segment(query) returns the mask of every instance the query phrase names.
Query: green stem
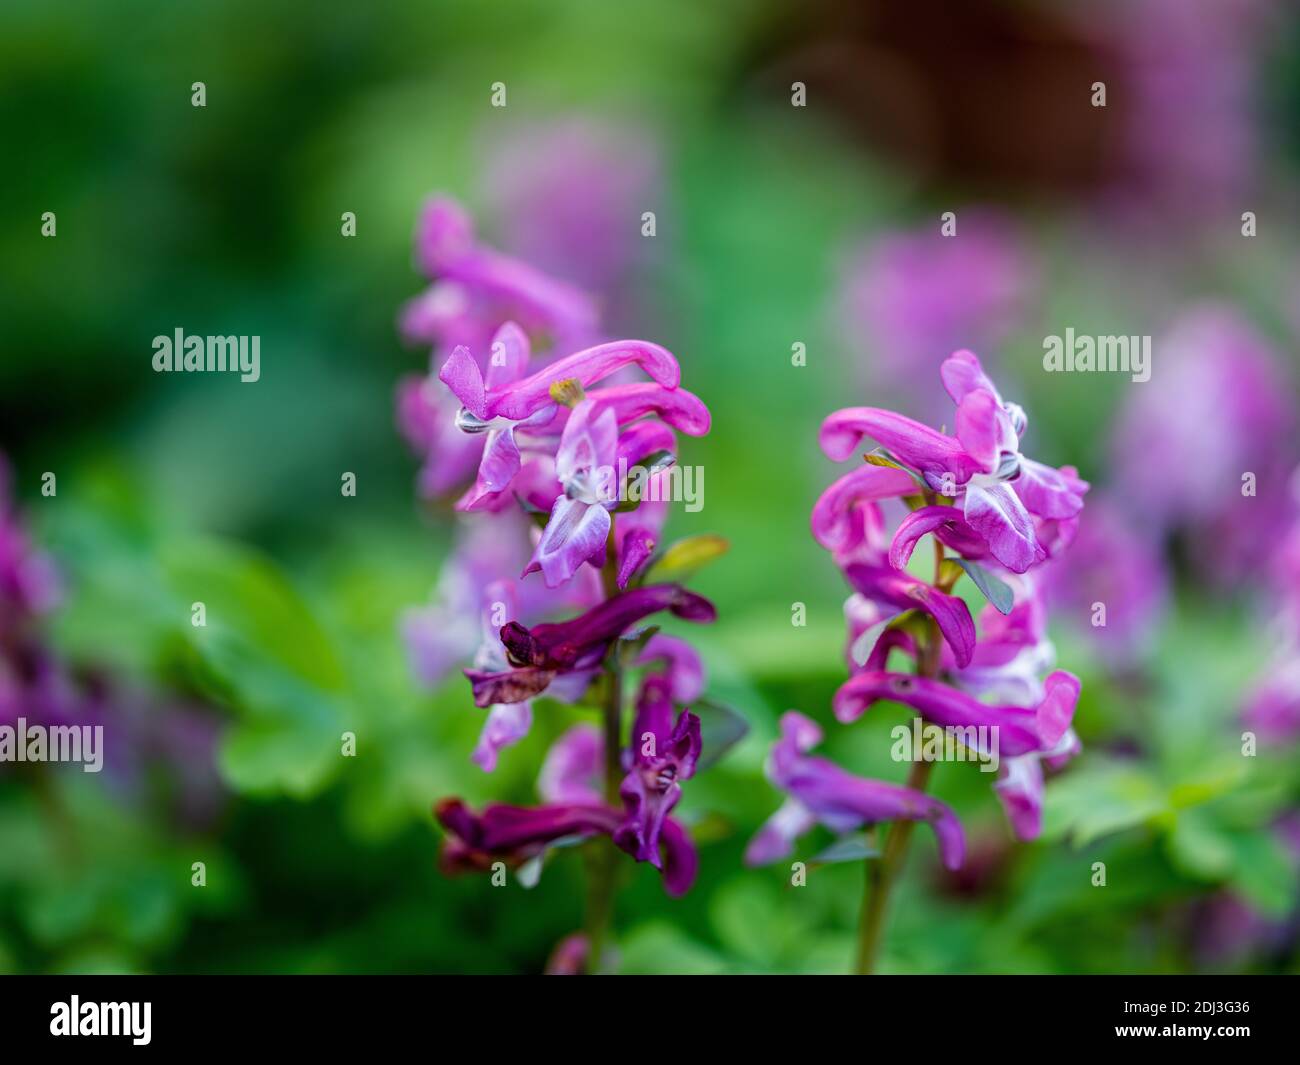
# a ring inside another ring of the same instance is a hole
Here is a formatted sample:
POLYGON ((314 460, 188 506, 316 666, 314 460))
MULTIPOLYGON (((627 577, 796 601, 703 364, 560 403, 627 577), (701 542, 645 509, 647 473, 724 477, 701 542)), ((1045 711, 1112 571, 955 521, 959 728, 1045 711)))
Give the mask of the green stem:
MULTIPOLYGON (((855 973, 861 975, 873 974, 883 936, 888 903, 892 889, 901 871, 915 823, 910 820, 898 820, 891 824, 880 857, 867 860, 864 879, 864 891, 859 928, 855 973)), ((917 675, 935 677, 939 670, 942 637, 935 622, 931 618, 928 638, 918 652, 917 675)), ((906 787, 919 792, 925 792, 931 774, 932 762, 917 760, 912 763, 906 783, 906 787)), ((944 552, 943 545, 935 540, 935 585, 940 583, 944 552)))
MULTIPOLYGON (((898 820, 890 826, 881 857, 868 862, 859 933, 859 940, 855 971, 858 975, 867 975, 873 972, 883 933, 888 900, 904 859, 915 822, 908 820, 898 820)), ((917 761, 912 764, 906 786, 918 791, 924 791, 927 785, 932 763, 924 761, 917 761)))
MULTIPOLYGON (((599 973, 604 949, 612 923, 617 876, 617 851, 611 840, 600 837, 589 845, 589 883, 586 928, 588 943, 588 974, 599 973)), ((623 710, 623 687, 622 666, 617 645, 606 663, 603 679, 604 791, 605 801, 615 808, 620 804, 619 789, 623 775, 621 761, 623 710)), ((607 598, 617 593, 617 564, 613 522, 611 522, 605 567, 602 571, 602 580, 607 598)))

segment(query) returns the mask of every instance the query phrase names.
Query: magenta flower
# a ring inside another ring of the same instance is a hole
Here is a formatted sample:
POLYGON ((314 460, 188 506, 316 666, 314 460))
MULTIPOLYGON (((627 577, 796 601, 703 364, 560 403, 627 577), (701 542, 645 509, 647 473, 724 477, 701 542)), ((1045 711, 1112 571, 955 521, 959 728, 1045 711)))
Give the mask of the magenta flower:
POLYGON ((965 843, 961 825, 953 811, 939 800, 908 788, 854 776, 828 760, 807 753, 822 741, 822 731, 816 723, 792 710, 781 718, 781 736, 772 749, 767 776, 789 798, 765 824, 746 849, 745 862, 751 865, 769 864, 790 854, 795 839, 819 823, 840 834, 883 821, 914 820, 929 823, 935 832, 943 864, 953 870, 962 864, 965 843))
MULTIPOLYGON (((447 872, 486 871, 498 860, 514 868, 538 857, 557 842, 608 835, 624 851, 659 868, 669 895, 682 895, 690 888, 698 871, 698 856, 686 830, 668 815, 680 796, 680 780, 691 776, 700 751, 699 724, 695 716, 683 711, 676 727, 660 735, 664 706, 671 719, 671 702, 662 703, 665 688, 647 699, 658 700, 652 707, 644 699, 635 727, 663 742, 654 755, 629 752, 630 768, 620 793, 624 807, 622 812, 604 801, 599 789, 600 768, 604 758, 604 742, 597 730, 578 725, 556 741, 546 759, 538 784, 544 805, 529 807, 494 804, 475 814, 457 798, 436 805, 434 814, 449 834, 441 861, 447 872)), ((649 740, 639 741, 641 750, 649 749, 649 740)))
POLYGON ((1297 457, 1294 444, 1297 424, 1295 383, 1279 353, 1234 308, 1204 304, 1183 312, 1153 344, 1159 359, 1148 382, 1134 388, 1112 436, 1117 495, 1129 519, 1164 536, 1181 532, 1191 545, 1193 557, 1210 576, 1220 581, 1257 572, 1260 553, 1268 551, 1279 525, 1285 524, 1291 504, 1288 482, 1297 457), (1243 477, 1253 477, 1253 495, 1244 492, 1243 477))
POLYGON ((910 706, 928 721, 944 727, 966 728, 996 727, 999 752, 1007 757, 1054 750, 1068 731, 1078 699, 1080 685, 1077 677, 1063 671, 1054 672, 1045 681, 1046 695, 1036 707, 996 706, 983 703, 940 681, 908 674, 864 671, 856 674, 839 689, 833 702, 837 719, 850 724, 878 701, 887 700, 910 706))
POLYGON ((658 206, 662 200, 662 178, 658 147, 648 132, 627 121, 585 116, 521 125, 492 138, 484 162, 485 196, 506 249, 556 275, 572 279, 602 296, 602 306, 621 306, 634 294, 627 290, 635 267, 647 256, 647 246, 658 243, 640 237, 641 212, 658 206))
MULTIPOLYGON (((939 374, 954 407, 952 436, 888 409, 849 407, 826 417, 819 436, 822 449, 833 460, 847 460, 869 436, 885 451, 865 455, 868 464, 836 480, 813 505, 812 536, 829 551, 855 593, 844 603, 850 676, 832 700, 836 719, 850 724, 881 700, 902 704, 998 768, 997 793, 1017 837, 1030 840, 1040 833, 1045 767, 1058 768, 1081 747, 1071 727, 1079 696, 1079 679, 1065 671, 1049 672, 1055 655, 1046 639, 1038 582, 1042 564, 1059 556, 1075 537, 1087 487, 1071 466, 1055 470, 1023 456, 1020 442, 1028 421, 1020 406, 1004 401, 972 353, 958 350, 942 363, 939 374), (968 606, 952 589, 966 575, 988 600, 978 628, 968 606), (933 577, 927 581, 909 570, 917 545, 928 536, 934 548, 933 577), (904 514, 890 534, 884 505, 904 514), (909 660, 915 673, 890 668, 896 656, 909 660)), ((771 778, 789 797, 751 843, 746 860, 757 864, 789 854, 794 839, 819 821, 840 832, 881 821, 894 821, 868 867, 855 971, 871 973, 882 940, 885 906, 910 838, 910 821, 927 820, 935 827, 945 865, 955 867, 962 859, 962 833, 953 811, 924 793, 931 769, 927 752, 914 752, 906 786, 867 781, 806 752, 822 738, 815 724, 792 712, 783 719, 782 738, 774 748, 771 778)))
POLYGON ((681 797, 681 781, 692 777, 702 748, 699 718, 688 711, 682 711, 673 724, 673 702, 669 685, 664 678, 649 676, 643 683, 632 731, 632 765, 620 788, 627 816, 625 822, 614 834, 614 843, 639 860, 661 867, 660 844, 665 819, 681 797))
POLYGON ((597 335, 597 314, 592 300, 578 288, 551 277, 523 261, 502 254, 478 243, 470 217, 458 203, 445 197, 433 197, 426 203, 417 226, 415 250, 417 264, 436 284, 402 310, 401 331, 411 340, 433 344, 445 350, 461 345, 482 347, 502 321, 515 320, 533 334, 554 337, 556 348, 569 349, 594 341, 597 335))
MULTIPOLYGON (((700 399, 681 387, 681 369, 672 352, 644 340, 595 343, 595 323, 586 300, 527 265, 479 245, 463 212, 446 201, 434 201, 422 217, 418 248, 421 264, 438 283, 407 315, 407 326, 451 352, 436 370, 441 399, 408 385, 402 394, 398 420, 425 462, 421 490, 436 495, 472 477, 474 482, 456 504, 462 520, 477 522, 445 567, 435 605, 407 615, 405 631, 418 670, 429 684, 473 656, 466 673, 475 705, 488 711, 472 759, 488 772, 554 702, 600 705, 603 731, 584 724, 569 729, 547 754, 537 786, 543 803, 534 807, 490 804, 477 813, 455 798, 434 808, 447 835, 441 863, 449 871, 488 870, 497 862, 527 867, 520 880, 534 878, 551 847, 591 841, 592 893, 588 930, 557 954, 554 971, 599 970, 611 921, 619 849, 660 869, 667 892, 681 895, 695 879, 699 858, 685 828, 671 816, 681 796, 681 782, 696 773, 702 744, 700 718, 687 707, 703 693, 704 664, 687 642, 642 623, 662 612, 695 623, 715 620, 713 604, 676 584, 643 585, 667 519, 666 479, 677 456, 677 434, 702 435, 710 430, 710 412, 700 399), (624 694, 633 673, 641 674, 641 694, 629 744, 625 749, 624 694), (554 341, 546 358, 534 360, 531 341, 543 335, 554 341), (546 620, 573 606, 582 612, 566 621, 546 620), (638 370, 648 381, 623 380, 638 370)), ((737 729, 729 721, 716 747, 733 742, 737 729)), ((725 718, 728 711, 710 702, 708 710, 725 718)))
POLYGON ((518 702, 540 693, 559 675, 590 669, 599 664, 613 641, 638 621, 662 610, 692 622, 708 622, 717 618, 714 606, 707 600, 673 583, 646 587, 620 593, 568 622, 539 625, 530 630, 514 621, 502 627, 499 637, 513 668, 499 671, 464 670, 472 685, 476 705, 518 702))
MULTIPOLYGON (((943 534, 977 551, 982 538, 988 553, 1009 570, 1020 574, 1049 557, 1039 540, 1034 521, 1074 520, 1082 508, 1082 498, 1088 487, 1071 467, 1055 470, 1022 456, 1019 441, 1028 421, 1020 406, 1004 402, 972 353, 960 350, 945 361, 940 371, 946 389, 956 405, 954 437, 893 412, 865 407, 844 409, 829 416, 823 423, 820 440, 826 455, 839 462, 850 456, 864 436, 874 438, 897 462, 915 472, 927 488, 961 505, 961 522, 944 522, 933 512, 918 521, 931 521, 943 534)), ((850 486, 836 482, 833 500, 818 503, 828 513, 842 513, 853 503, 850 487, 866 493, 862 498, 872 502, 885 487, 882 478, 860 478, 850 486)), ((900 494, 915 494, 900 482, 900 494)), ((915 541, 914 526, 903 535, 915 541)))
POLYGON ((990 211, 962 210, 957 236, 944 236, 935 224, 876 236, 851 253, 843 268, 838 313, 842 331, 861 371, 859 377, 874 393, 884 389, 893 399, 918 399, 925 414, 931 413, 923 397, 917 396, 916 380, 925 380, 953 350, 965 347, 995 350, 1023 323, 1034 284, 1034 264, 1020 234, 1010 221, 990 211))

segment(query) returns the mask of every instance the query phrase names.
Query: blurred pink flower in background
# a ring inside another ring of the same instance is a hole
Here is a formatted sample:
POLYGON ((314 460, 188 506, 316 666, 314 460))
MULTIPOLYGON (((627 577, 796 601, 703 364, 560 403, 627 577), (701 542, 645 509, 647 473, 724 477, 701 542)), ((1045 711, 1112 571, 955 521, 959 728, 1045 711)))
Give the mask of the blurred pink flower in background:
POLYGON ((521 124, 493 137, 484 150, 485 210, 504 249, 541 269, 579 285, 600 297, 603 318, 615 325, 622 323, 633 273, 658 243, 641 237, 642 214, 647 211, 661 212, 664 181, 660 147, 649 131, 632 122, 621 123, 589 116, 521 124))
POLYGON ((1258 559, 1269 549, 1291 505, 1287 480, 1297 458, 1295 392, 1287 367, 1270 344, 1234 308, 1205 303, 1186 310, 1154 341, 1150 381, 1132 386, 1131 396, 1120 414, 1113 437, 1114 486, 1130 518, 1165 534, 1181 533, 1187 538, 1193 559, 1218 578, 1230 580, 1252 567, 1258 573, 1258 559), (1255 495, 1245 495, 1243 476, 1254 474, 1255 495))
POLYGON ((1035 287, 1031 254, 1014 222, 999 214, 983 209, 958 212, 956 235, 943 237, 938 219, 912 229, 891 232, 871 238, 850 252, 842 266, 838 311, 839 325, 869 395, 920 402, 929 401, 932 410, 920 409, 924 419, 938 422, 944 412, 928 387, 943 360, 962 347, 983 352, 995 350, 1022 324, 1035 287))

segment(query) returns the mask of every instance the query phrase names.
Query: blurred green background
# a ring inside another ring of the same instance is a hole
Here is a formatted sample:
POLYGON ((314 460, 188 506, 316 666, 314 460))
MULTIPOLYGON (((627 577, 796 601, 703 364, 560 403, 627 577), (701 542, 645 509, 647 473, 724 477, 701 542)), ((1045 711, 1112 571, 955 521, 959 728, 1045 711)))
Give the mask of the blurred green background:
MULTIPOLYGON (((885 234, 937 231, 941 211, 994 210, 1017 229, 1029 292, 993 358, 1005 391, 1029 410, 1035 454, 1105 487, 1115 476, 1114 424, 1134 387, 1121 375, 1057 378, 1041 373, 1042 336, 1061 330, 1158 334, 1184 307, 1214 298, 1249 320, 1293 374, 1297 365, 1296 138, 1300 122, 1300 30, 1283 5, 1235 4, 1231 32, 1199 33, 1158 3, 1140 27, 1105 7, 1051 3, 847 4, 637 2, 374 3, 333 7, 297 2, 85 3, 9 0, 0 16, 0 117, 6 161, 0 232, 0 441, 32 539, 55 559, 65 588, 40 637, 84 684, 105 684, 144 738, 177 713, 220 731, 212 757, 202 743, 119 774, 0 772, 0 969, 17 971, 538 972, 555 941, 581 925, 581 861, 561 856, 532 891, 440 876, 431 802, 446 795, 528 802, 544 747, 575 718, 554 704, 490 777, 467 761, 482 720, 459 679, 430 694, 413 682, 397 632, 402 611, 428 601, 451 536, 450 511, 416 501, 414 460, 393 426, 397 378, 428 369, 428 352, 403 346, 394 324, 400 305, 422 288, 409 247, 418 206, 434 190, 462 198, 491 242, 510 247, 488 161, 520 130, 544 133, 513 181, 553 167, 544 131, 573 119, 635 135, 654 157, 657 175, 626 221, 626 271, 605 299, 608 331, 665 344, 715 416, 711 436, 685 442, 681 459, 708 471, 703 512, 672 512, 670 533, 720 532, 733 548, 694 583, 719 606, 720 622, 692 635, 710 667, 709 692, 746 713, 752 735, 685 793, 703 855, 700 881, 685 900, 667 899, 652 868, 627 866, 616 921, 621 967, 628 972, 841 971, 849 964, 861 866, 823 865, 797 890, 784 869, 744 870, 743 845, 780 800, 761 772, 779 713, 793 706, 828 725, 827 752, 859 773, 897 780, 886 737, 901 711, 838 727, 828 701, 845 676, 842 579, 808 534, 808 510, 838 470, 818 452, 816 426, 835 407, 889 400, 919 416, 938 392, 937 352, 906 395, 874 390, 872 338, 843 320, 846 263, 885 234), (152 373, 151 338, 174 330, 262 336, 262 380, 152 373), (1171 126, 1136 99, 1151 68, 1158 100, 1182 102, 1194 147, 1171 174, 1138 152, 1171 126), (337 756, 342 731, 357 733, 357 758, 337 756), (1241 211, 1258 212, 1259 236, 1241 237, 1241 211), (1097 79, 1111 89, 1106 110, 1088 105, 1097 79), (207 603, 208 628, 190 627, 192 601, 207 603), (640 237, 640 211, 656 211, 656 237, 640 237), (339 495, 342 472, 356 472, 357 498, 339 495), (808 85, 808 107, 790 106, 794 80, 808 85), (192 862, 207 863, 207 887, 190 886, 192 862), (508 107, 489 106, 495 81, 507 84, 508 107), (343 211, 356 212, 357 236, 340 236, 343 211), (191 107, 192 82, 206 83, 207 107, 191 107), (807 604, 808 625, 791 627, 792 603, 807 604), (57 213, 57 237, 41 236, 44 211, 57 213), (43 472, 57 473, 57 496, 41 496, 43 472)), ((887 972, 1296 970, 1296 861, 1273 829, 1300 795, 1293 745, 1241 759, 1238 716, 1269 659, 1272 585, 1259 554, 1238 579, 1214 581, 1175 533, 1159 540, 1170 608, 1143 625, 1143 654, 1119 665, 1079 627, 1060 626, 1057 659, 1083 677, 1082 758, 1051 783, 1045 839, 1015 846, 984 778, 969 765, 938 766, 935 789, 963 815, 976 860, 962 878, 940 876, 928 838, 916 846, 884 956, 887 972), (1091 887, 1092 862, 1107 862, 1109 886, 1091 887)))

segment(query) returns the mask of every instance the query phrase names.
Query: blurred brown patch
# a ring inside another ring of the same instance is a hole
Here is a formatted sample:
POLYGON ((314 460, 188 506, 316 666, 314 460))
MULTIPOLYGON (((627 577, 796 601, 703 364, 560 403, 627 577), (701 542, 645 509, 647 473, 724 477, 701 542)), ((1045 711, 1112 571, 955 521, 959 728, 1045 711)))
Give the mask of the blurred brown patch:
POLYGON ((858 139, 911 169, 925 186, 974 188, 995 195, 1069 195, 1101 186, 1119 170, 1123 122, 1120 66, 1100 41, 1092 40, 1063 14, 1038 5, 995 0, 861 0, 855 2, 781 0, 768 34, 760 41, 748 67, 750 85, 756 82, 765 96, 789 96, 792 81, 806 83, 810 110, 833 113, 858 139), (1098 80, 1107 84, 1107 108, 1092 107, 1092 84, 1098 80))

